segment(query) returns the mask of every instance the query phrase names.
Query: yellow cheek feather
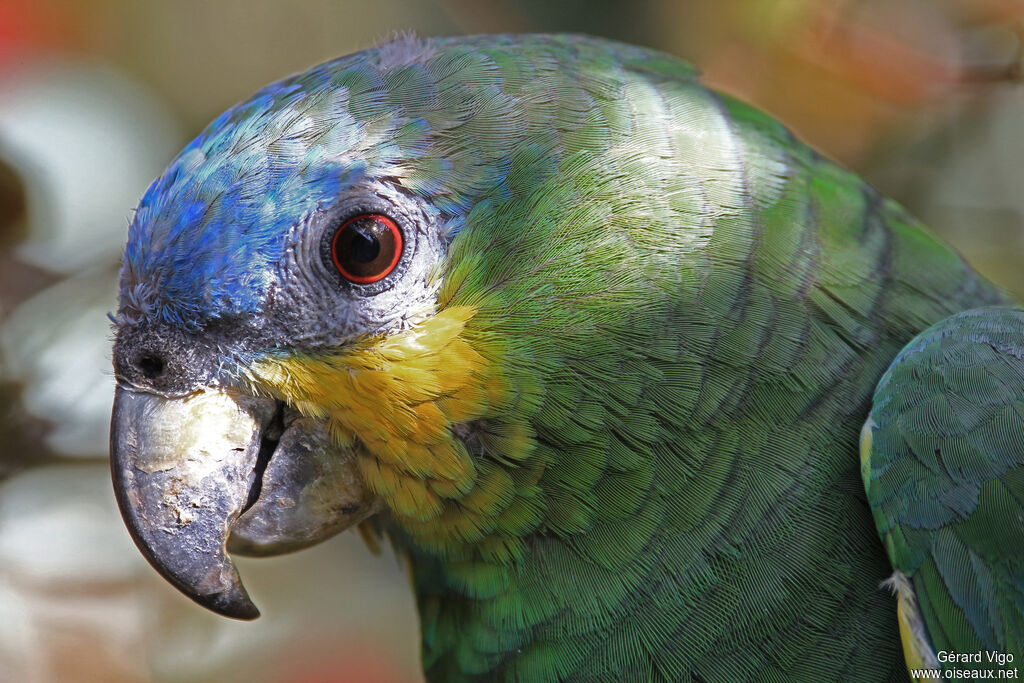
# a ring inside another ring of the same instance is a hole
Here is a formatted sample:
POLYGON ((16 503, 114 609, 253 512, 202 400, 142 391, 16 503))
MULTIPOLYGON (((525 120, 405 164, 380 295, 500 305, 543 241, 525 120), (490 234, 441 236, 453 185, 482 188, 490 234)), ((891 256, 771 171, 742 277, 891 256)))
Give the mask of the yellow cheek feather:
MULTIPOLYGON (((450 307, 408 330, 367 340, 337 352, 321 355, 293 355, 265 358, 250 368, 252 381, 295 406, 302 413, 328 418, 335 440, 347 444, 361 444, 359 462, 365 482, 405 525, 423 528, 425 523, 434 528, 439 517, 455 517, 452 501, 465 498, 471 509, 480 505, 469 494, 480 479, 495 480, 493 471, 480 472, 461 441, 452 435, 451 426, 478 418, 505 401, 506 385, 493 360, 488 361, 464 337, 465 324, 475 312, 470 307, 450 307)), ((462 537, 477 535, 468 531, 455 533, 462 537)), ((506 486, 501 481, 486 488, 506 486)), ((460 503, 458 513, 466 512, 460 503)))

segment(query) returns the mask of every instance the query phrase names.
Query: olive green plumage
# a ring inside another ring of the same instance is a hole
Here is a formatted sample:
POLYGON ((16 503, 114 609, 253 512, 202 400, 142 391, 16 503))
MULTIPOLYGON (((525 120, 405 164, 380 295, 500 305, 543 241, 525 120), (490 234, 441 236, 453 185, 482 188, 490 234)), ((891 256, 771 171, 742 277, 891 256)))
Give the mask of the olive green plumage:
POLYGON ((425 667, 432 680, 474 677, 522 680, 904 680, 906 676, 892 599, 877 587, 892 572, 875 532, 858 474, 857 435, 876 381, 906 341, 929 324, 961 309, 1002 300, 997 292, 893 202, 804 146, 768 116, 699 85, 692 68, 662 55, 590 39, 541 37, 503 43, 480 39, 451 43, 484 64, 475 109, 490 111, 493 97, 516 116, 493 122, 483 141, 472 135, 457 143, 475 154, 482 143, 501 144, 507 177, 474 203, 452 243, 442 275, 441 304, 478 307, 468 326, 486 352, 501 360, 519 400, 472 426, 478 459, 511 473, 516 493, 493 535, 526 539, 522 552, 424 549, 409 541, 423 626, 425 667), (529 452, 509 454, 488 439, 517 428, 529 432, 529 452))

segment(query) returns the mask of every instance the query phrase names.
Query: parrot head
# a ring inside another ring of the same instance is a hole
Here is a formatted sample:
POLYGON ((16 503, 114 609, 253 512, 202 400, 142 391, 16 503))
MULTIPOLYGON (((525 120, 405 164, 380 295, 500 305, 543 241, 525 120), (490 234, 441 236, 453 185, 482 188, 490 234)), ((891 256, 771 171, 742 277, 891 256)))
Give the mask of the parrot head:
POLYGON ((622 143, 637 132, 631 108, 652 92, 624 93, 621 66, 680 78, 680 64, 664 65, 646 51, 578 37, 423 40, 407 38, 336 60, 269 86, 217 118, 177 156, 143 196, 131 224, 121 272, 114 358, 117 385, 111 432, 112 468, 118 502, 133 538, 157 571, 198 602, 229 617, 257 617, 228 552, 264 556, 301 549, 372 517, 414 551, 459 565, 512 563, 526 551, 526 536, 541 526, 557 535, 583 526, 594 502, 545 494, 538 482, 559 456, 556 437, 541 441, 537 429, 562 435, 575 418, 586 425, 588 404, 575 379, 609 377, 623 350, 601 346, 613 331, 622 340, 643 316, 644 264, 637 249, 659 259, 658 201, 636 202, 636 189, 645 190, 644 157, 622 143))

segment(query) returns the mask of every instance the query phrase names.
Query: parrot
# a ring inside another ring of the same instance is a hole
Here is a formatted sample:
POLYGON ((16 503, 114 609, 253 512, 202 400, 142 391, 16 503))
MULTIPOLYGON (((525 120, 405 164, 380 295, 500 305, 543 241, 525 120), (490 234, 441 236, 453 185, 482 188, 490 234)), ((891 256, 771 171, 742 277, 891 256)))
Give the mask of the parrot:
POLYGON ((259 616, 231 555, 269 556, 298 550, 357 528, 372 549, 387 541, 407 564, 420 620, 422 669, 432 681, 906 681, 961 666, 996 672, 1024 656, 1024 312, 900 205, 803 143, 770 115, 701 84, 698 69, 666 53, 583 35, 538 34, 427 38, 404 34, 276 82, 220 115, 177 155, 144 194, 131 220, 120 273, 112 357, 117 384, 111 420, 111 470, 122 517, 141 553, 174 586, 210 610, 240 620, 259 616))

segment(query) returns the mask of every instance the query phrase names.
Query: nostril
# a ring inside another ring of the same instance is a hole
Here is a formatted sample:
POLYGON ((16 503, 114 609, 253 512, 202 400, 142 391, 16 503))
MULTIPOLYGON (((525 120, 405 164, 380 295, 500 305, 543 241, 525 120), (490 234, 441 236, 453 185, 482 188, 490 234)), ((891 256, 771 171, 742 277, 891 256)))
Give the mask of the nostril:
POLYGON ((165 366, 164 361, 159 357, 150 353, 143 353, 137 360, 137 365, 144 376, 148 379, 155 379, 163 373, 165 366))

